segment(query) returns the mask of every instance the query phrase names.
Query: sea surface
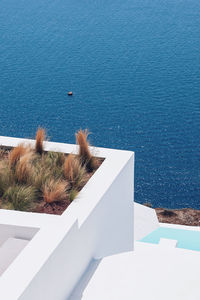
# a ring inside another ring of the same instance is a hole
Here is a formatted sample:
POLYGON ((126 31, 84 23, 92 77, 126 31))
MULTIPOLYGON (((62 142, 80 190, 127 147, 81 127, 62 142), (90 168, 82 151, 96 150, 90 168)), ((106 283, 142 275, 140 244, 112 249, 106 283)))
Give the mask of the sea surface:
POLYGON ((200 28, 200 0, 195 0, 48 0, 0 0, 0 135, 33 138, 38 125, 45 127, 52 141, 75 143, 74 133, 80 128, 89 128, 91 133, 90 140, 93 145, 135 151, 136 158, 135 167, 135 200, 140 203, 149 202, 155 207, 181 208, 186 207, 200 208, 200 28), (75 94, 71 97, 66 95, 70 89, 75 94))

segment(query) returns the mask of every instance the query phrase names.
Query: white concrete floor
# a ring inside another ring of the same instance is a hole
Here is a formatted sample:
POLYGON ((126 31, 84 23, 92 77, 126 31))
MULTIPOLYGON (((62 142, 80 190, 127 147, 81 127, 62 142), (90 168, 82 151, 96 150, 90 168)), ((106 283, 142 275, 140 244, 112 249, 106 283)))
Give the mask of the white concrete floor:
POLYGON ((172 247, 164 247, 157 245, 135 242, 135 251, 106 257, 100 261, 93 261, 79 283, 71 296, 70 300, 147 300, 200 300, 200 252, 191 251, 172 247))

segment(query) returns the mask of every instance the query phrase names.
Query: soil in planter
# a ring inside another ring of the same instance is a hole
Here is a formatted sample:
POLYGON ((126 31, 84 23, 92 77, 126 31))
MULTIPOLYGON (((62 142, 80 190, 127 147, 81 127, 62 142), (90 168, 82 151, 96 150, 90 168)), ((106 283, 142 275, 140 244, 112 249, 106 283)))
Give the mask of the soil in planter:
POLYGON ((0 208, 42 213, 61 215, 70 204, 77 196, 81 190, 102 163, 103 159, 94 157, 90 154, 87 142, 87 132, 82 131, 85 149, 79 152, 79 155, 67 154, 55 152, 45 152, 42 145, 44 137, 44 131, 38 147, 32 148, 29 146, 20 145, 15 148, 10 148, 0 147, 0 208))

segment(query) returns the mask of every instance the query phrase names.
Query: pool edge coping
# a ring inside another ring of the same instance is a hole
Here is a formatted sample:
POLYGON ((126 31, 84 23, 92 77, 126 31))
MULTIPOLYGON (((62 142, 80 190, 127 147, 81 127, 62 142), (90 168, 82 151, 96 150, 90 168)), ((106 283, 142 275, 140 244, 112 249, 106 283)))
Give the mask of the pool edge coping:
POLYGON ((187 230, 196 231, 200 231, 200 226, 195 226, 183 225, 179 224, 165 223, 160 223, 159 221, 159 226, 162 227, 172 228, 179 229, 187 230))

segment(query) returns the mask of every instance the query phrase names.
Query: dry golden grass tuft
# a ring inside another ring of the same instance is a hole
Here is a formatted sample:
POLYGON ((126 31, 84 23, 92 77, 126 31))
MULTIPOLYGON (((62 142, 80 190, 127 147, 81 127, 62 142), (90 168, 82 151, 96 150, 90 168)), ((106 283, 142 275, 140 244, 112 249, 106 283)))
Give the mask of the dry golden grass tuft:
POLYGON ((22 144, 19 145, 11 150, 9 154, 9 163, 11 167, 15 166, 18 161, 19 161, 20 157, 22 157, 26 153, 28 148, 26 147, 22 144))
POLYGON ((34 168, 32 164, 31 163, 33 159, 34 155, 32 151, 31 151, 29 152, 28 152, 20 158, 16 165, 15 176, 16 176, 16 180, 18 183, 22 183, 26 184, 27 183, 31 183, 31 178, 32 180, 34 172, 34 168))
POLYGON ((87 167, 88 171, 92 171, 96 169, 97 168, 96 159, 92 155, 89 148, 89 143, 87 139, 89 134, 88 130, 87 129, 83 130, 80 129, 76 134, 76 141, 79 146, 79 156, 83 165, 84 165, 87 167))
POLYGON ((37 154, 38 152, 41 156, 44 150, 43 147, 43 142, 46 136, 46 134, 45 129, 41 128, 38 128, 36 135, 36 139, 35 150, 37 154))
POLYGON ((64 165, 64 172, 65 178, 69 181, 71 181, 73 177, 73 172, 72 167, 73 169, 74 156, 71 154, 69 154, 66 159, 64 165))
POLYGON ((76 134, 76 139, 77 143, 79 146, 79 155, 81 158, 84 164, 91 159, 92 156, 89 149, 89 142, 87 140, 89 133, 87 129, 85 130, 79 130, 76 134))
POLYGON ((84 176, 86 173, 85 167, 81 165, 80 159, 74 155, 73 154, 69 154, 65 160, 64 167, 64 175, 66 179, 70 184, 73 188, 74 186, 78 187, 80 186, 84 179, 84 176))
POLYGON ((68 187, 66 182, 62 180, 60 180, 56 181, 52 179, 44 184, 43 189, 43 198, 46 203, 61 202, 66 200, 67 198, 67 192, 66 194, 67 187, 68 187))

